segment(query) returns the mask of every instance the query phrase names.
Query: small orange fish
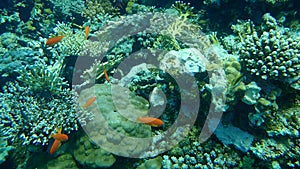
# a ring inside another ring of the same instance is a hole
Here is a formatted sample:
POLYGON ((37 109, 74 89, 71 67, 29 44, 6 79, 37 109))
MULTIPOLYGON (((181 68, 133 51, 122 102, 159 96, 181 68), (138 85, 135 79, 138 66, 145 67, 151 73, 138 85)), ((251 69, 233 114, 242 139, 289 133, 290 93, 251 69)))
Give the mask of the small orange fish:
POLYGON ((106 82, 110 82, 109 76, 108 75, 106 71, 106 69, 104 69, 104 72, 103 70, 105 77, 105 79, 108 81, 106 82))
POLYGON ((55 139, 51 147, 50 152, 51 155, 60 147, 61 143, 61 141, 66 141, 68 140, 68 136, 65 134, 61 134, 62 128, 57 129, 58 133, 56 134, 52 134, 51 137, 53 137, 55 139))
POLYGON ((90 106, 96 99, 96 97, 91 97, 91 98, 86 101, 86 102, 82 107, 82 108, 86 108, 90 106))
POLYGON ((90 28, 91 27, 87 26, 85 28, 85 33, 86 39, 88 39, 90 28))
POLYGON ((164 122, 161 120, 157 118, 149 117, 138 117, 137 120, 138 121, 145 124, 149 125, 153 127, 159 127, 164 125, 164 122))
POLYGON ((53 45, 57 43, 63 39, 61 38, 65 37, 62 35, 60 36, 58 36, 50 38, 47 40, 46 45, 53 45))

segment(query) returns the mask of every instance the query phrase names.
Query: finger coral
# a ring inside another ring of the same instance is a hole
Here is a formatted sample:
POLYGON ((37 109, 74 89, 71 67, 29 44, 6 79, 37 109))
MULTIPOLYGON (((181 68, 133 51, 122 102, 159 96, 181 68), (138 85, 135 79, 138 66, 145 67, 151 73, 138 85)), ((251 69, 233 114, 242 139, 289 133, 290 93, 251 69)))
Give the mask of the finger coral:
POLYGON ((240 61, 242 65, 242 69, 248 73, 252 75, 257 76, 265 80, 270 79, 283 82, 288 84, 292 87, 298 90, 300 89, 299 80, 300 82, 300 44, 299 46, 300 39, 296 32, 292 31, 288 28, 284 27, 279 24, 277 20, 267 13, 263 17, 263 22, 260 26, 260 29, 254 25, 251 21, 241 22, 231 27, 238 36, 238 40, 240 47, 237 52, 240 57, 240 61))

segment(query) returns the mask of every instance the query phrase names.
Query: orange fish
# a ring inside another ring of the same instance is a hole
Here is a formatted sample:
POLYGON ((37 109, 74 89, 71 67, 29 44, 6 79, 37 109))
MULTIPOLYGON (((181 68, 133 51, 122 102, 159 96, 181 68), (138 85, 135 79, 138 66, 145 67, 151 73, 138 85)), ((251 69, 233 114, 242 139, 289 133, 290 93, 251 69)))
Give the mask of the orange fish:
POLYGON ((91 98, 86 101, 86 102, 82 107, 82 108, 86 108, 90 106, 96 99, 96 97, 91 97, 91 98))
POLYGON ((106 82, 110 82, 110 80, 105 68, 104 67, 104 71, 105 79, 108 81, 106 82))
POLYGON ((57 43, 63 39, 61 38, 65 37, 62 35, 60 36, 58 36, 50 38, 47 40, 46 45, 53 45, 57 43))
POLYGON ((164 122, 161 120, 157 118, 149 117, 138 117, 137 120, 138 121, 145 124, 149 125, 153 127, 159 127, 164 125, 164 122))
POLYGON ((61 134, 62 128, 57 129, 58 131, 58 133, 56 134, 52 134, 51 137, 53 137, 55 139, 51 147, 50 152, 51 155, 60 147, 61 143, 61 141, 66 141, 68 140, 68 136, 65 134, 61 134))
POLYGON ((88 39, 90 28, 91 27, 87 26, 85 28, 85 33, 86 39, 88 39))

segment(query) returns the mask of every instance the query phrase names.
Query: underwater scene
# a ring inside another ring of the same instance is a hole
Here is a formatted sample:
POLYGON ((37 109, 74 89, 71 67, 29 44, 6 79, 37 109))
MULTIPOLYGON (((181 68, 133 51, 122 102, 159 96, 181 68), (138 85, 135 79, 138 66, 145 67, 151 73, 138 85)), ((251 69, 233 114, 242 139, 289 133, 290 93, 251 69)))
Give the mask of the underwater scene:
POLYGON ((300 168, 300 0, 185 0, 181 1, 169 0, 1 0, 0 7, 0 163, 1 169, 203 169, 279 169, 300 168))

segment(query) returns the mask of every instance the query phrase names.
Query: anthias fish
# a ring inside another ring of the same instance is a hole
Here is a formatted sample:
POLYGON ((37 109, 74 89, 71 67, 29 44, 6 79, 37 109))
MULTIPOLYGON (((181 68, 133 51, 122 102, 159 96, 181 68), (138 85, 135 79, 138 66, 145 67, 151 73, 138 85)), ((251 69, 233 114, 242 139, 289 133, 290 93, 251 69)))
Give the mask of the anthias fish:
POLYGON ((55 151, 56 153, 56 150, 60 147, 61 143, 61 141, 66 141, 68 140, 68 136, 66 134, 62 134, 62 132, 61 134, 62 128, 57 129, 58 131, 58 133, 54 134, 51 135, 51 137, 55 139, 51 147, 50 152, 51 156, 55 151))
POLYGON ((139 122, 149 125, 153 127, 159 127, 164 125, 164 122, 161 120, 157 118, 151 117, 138 117, 137 120, 139 122))
POLYGON ((110 82, 110 80, 106 70, 105 68, 104 71, 103 70, 105 77, 106 81, 109 82, 110 82))
POLYGON ((82 108, 86 108, 90 106, 96 99, 96 97, 91 97, 91 98, 86 101, 86 102, 82 107, 82 108))
POLYGON ((88 39, 90 30, 90 28, 91 27, 87 26, 85 28, 85 33, 86 39, 88 39))
POLYGON ((64 36, 62 35, 60 36, 58 36, 50 38, 47 40, 46 45, 53 45, 57 43, 62 40, 64 36))

